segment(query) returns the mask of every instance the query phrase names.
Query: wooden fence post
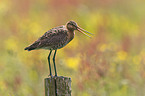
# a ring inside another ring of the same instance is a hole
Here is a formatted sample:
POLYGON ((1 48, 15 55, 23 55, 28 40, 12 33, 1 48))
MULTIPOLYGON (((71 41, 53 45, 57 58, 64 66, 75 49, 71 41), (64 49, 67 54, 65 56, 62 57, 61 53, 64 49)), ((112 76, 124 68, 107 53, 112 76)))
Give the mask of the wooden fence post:
POLYGON ((57 76, 46 78, 45 78, 44 82, 45 80, 45 96, 71 96, 71 78, 67 77, 59 76, 56 77, 57 76))

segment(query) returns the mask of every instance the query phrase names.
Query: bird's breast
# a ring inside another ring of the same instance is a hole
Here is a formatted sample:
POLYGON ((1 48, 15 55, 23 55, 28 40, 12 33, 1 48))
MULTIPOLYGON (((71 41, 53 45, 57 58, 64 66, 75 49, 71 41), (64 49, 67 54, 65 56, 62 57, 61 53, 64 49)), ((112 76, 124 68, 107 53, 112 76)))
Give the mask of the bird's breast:
POLYGON ((73 39, 75 34, 74 31, 68 31, 67 34, 68 42, 69 42, 73 39))
POLYGON ((69 32, 68 30, 67 35, 58 45, 57 43, 57 47, 56 45, 54 49, 56 48, 59 49, 67 45, 74 37, 74 32, 69 32))

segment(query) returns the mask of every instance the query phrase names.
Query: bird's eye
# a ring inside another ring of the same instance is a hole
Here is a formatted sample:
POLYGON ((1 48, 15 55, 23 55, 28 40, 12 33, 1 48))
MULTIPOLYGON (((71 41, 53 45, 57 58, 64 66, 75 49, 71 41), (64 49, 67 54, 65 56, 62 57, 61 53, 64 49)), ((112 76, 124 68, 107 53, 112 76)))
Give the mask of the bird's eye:
POLYGON ((71 24, 74 26, 75 26, 75 24, 71 24))

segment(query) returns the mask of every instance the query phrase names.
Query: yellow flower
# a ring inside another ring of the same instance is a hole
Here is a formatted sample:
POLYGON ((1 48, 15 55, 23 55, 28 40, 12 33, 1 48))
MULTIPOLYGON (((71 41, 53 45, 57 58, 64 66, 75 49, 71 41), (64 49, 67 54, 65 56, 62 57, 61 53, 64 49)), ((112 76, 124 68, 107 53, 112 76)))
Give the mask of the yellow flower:
POLYGON ((66 63, 68 67, 74 69, 75 71, 78 67, 80 60, 80 58, 78 57, 71 57, 73 58, 68 58, 67 61, 67 63, 66 63))
POLYGON ((120 59, 118 60, 125 60, 127 57, 127 53, 124 51, 120 51, 117 53, 117 57, 120 59))

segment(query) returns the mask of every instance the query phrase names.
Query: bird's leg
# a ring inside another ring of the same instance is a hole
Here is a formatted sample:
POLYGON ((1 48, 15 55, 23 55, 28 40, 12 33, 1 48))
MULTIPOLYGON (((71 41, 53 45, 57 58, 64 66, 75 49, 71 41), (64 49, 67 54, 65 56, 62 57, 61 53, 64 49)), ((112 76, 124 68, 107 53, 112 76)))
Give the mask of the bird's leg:
POLYGON ((51 66, 50 61, 50 57, 52 50, 50 50, 50 52, 48 56, 48 60, 49 66, 50 75, 48 75, 52 77, 51 66))
POLYGON ((55 50, 53 58, 54 67, 55 71, 55 76, 57 76, 57 74, 55 62, 55 58, 57 50, 55 50))

